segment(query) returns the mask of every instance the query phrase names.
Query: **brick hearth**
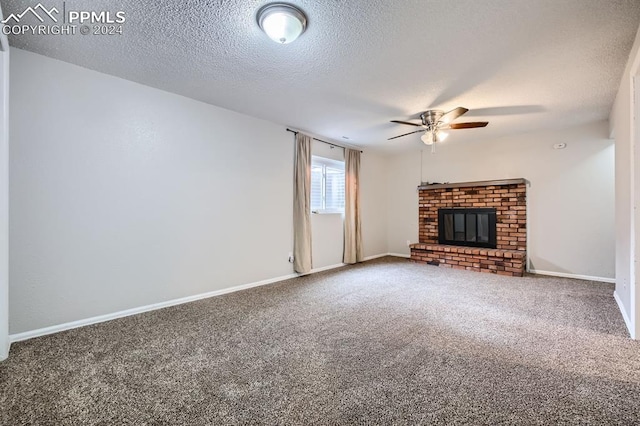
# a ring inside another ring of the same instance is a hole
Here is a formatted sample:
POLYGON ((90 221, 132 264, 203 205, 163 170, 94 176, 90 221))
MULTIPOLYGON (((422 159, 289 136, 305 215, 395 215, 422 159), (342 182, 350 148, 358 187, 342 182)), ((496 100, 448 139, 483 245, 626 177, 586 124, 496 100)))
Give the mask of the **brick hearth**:
POLYGON ((509 180, 474 182, 447 184, 423 185, 419 187, 419 243, 411 245, 411 260, 418 262, 423 262, 447 267, 514 276, 523 276, 526 264, 526 181, 522 179, 509 179, 509 180), (497 245, 496 249, 490 249, 443 245, 438 244, 438 208, 481 208, 483 207, 496 208, 496 235, 497 245))

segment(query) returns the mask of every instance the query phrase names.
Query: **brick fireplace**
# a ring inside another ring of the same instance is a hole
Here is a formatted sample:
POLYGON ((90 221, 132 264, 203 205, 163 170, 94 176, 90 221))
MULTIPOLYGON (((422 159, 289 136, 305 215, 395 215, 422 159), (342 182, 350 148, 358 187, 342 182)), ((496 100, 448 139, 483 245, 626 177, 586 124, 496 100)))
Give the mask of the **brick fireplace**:
POLYGON ((446 267, 513 276, 523 276, 526 267, 527 227, 526 206, 526 179, 509 179, 502 180, 444 184, 429 184, 419 186, 419 243, 411 245, 411 260, 446 267), (450 223, 446 233, 448 239, 444 239, 443 223, 439 223, 439 216, 441 220, 446 217, 450 223), (484 219, 480 214, 492 215, 493 222, 484 219), (487 226, 495 227, 487 232, 487 226), (494 231, 491 242, 488 237, 494 231))

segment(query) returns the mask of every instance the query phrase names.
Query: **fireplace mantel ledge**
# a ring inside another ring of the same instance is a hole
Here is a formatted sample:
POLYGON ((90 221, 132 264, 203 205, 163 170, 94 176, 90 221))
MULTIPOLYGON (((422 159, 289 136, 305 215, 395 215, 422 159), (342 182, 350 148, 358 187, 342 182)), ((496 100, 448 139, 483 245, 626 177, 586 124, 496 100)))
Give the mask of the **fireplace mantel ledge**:
POLYGON ((423 184, 418 186, 418 190, 427 189, 435 189, 458 188, 470 187, 491 186, 497 186, 518 184, 527 183, 527 180, 523 178, 518 178, 514 179, 510 179, 494 180, 485 181, 463 182, 456 183, 434 184, 423 184))

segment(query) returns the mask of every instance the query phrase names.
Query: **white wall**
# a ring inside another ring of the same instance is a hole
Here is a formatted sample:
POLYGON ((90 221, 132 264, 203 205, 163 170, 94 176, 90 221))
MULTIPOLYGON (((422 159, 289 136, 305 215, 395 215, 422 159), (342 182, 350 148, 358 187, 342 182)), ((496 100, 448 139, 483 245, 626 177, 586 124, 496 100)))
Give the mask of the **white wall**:
POLYGON ((387 237, 388 251, 395 254, 408 256, 410 252, 407 242, 418 243, 418 193, 417 188, 421 181, 421 151, 416 151, 393 156, 389 159, 387 188, 388 194, 388 230, 387 237))
MULTIPOLYGON (((366 151, 361 156, 361 174, 360 179, 361 213, 364 253, 365 258, 378 256, 387 253, 387 158, 380 154, 373 151, 366 151)), ((311 218, 312 228, 312 246, 313 264, 314 270, 342 264, 343 254, 344 219, 342 214, 312 214, 311 218)), ((313 141, 311 154, 344 162, 344 150, 318 141, 313 141)))
MULTIPOLYGON (((290 274, 292 187, 293 139, 285 127, 13 48, 11 92, 10 213, 10 330, 12 334, 290 274)), ((530 179, 530 254, 534 269, 607 278, 614 277, 613 145, 605 121, 581 127, 516 136, 491 142, 455 143, 453 137, 432 155, 425 149, 423 170, 419 151, 387 157, 368 150, 362 155, 361 190, 365 257, 391 253, 409 254, 406 240, 417 241, 417 185, 421 181, 463 181, 518 177, 530 179), (567 142, 568 149, 556 152, 550 147, 557 142, 567 142), (592 233, 585 232, 586 223, 597 225, 592 233), (487 164, 480 164, 478 158, 491 158, 487 164), (577 220, 561 219, 574 214, 577 220)), ((312 218, 315 269, 342 262, 342 217, 328 215, 312 218)), ((314 153, 329 149, 314 143, 314 153)))
MULTIPOLYGON (((6 36, 0 34, 0 361, 8 357, 9 347, 9 306, 8 302, 9 294, 8 284, 9 272, 9 253, 8 238, 9 232, 8 228, 9 216, 8 208, 9 198, 9 171, 8 167, 9 157, 9 49, 6 36)), ((4 18, 0 8, 0 21, 4 18)))
MULTIPOLYGON (((10 187, 10 262, 10 333, 14 334, 239 285, 288 275, 294 272, 287 259, 292 247, 292 205, 293 137, 282 126, 17 49, 12 49, 10 187)), ((363 153, 362 178, 363 221, 365 255, 386 254, 386 221, 384 179, 384 159, 373 153, 363 153)), ((324 233, 314 224, 314 241, 322 246, 314 252, 314 268, 342 262, 342 221, 339 214, 324 233)))
POLYGON ((367 149, 361 156, 360 187, 361 213, 364 253, 365 258, 388 253, 387 239, 388 217, 388 158, 367 149))
MULTIPOLYGON (((373 151, 366 151, 361 156, 361 174, 360 178, 361 216, 362 221, 364 254, 365 258, 387 254, 387 158, 373 151)), ((311 218, 312 228, 312 242, 313 264, 314 269, 342 264, 343 254, 343 239, 344 231, 343 214, 312 214, 311 218)), ((312 154, 344 162, 344 150, 320 142, 314 141, 312 147, 312 154)))
MULTIPOLYGON (((312 263, 314 269, 318 269, 342 264, 343 246, 343 214, 311 214, 312 243, 312 263)), ((315 155, 340 161, 344 161, 344 150, 340 148, 336 148, 324 143, 314 140, 312 143, 312 155, 315 155)))
POLYGON ((615 295, 632 337, 638 338, 637 325, 640 321, 640 312, 637 308, 640 304, 640 294, 637 290, 636 274, 637 254, 635 247, 638 240, 640 229, 636 226, 637 216, 640 212, 637 207, 640 200, 640 186, 638 182, 640 175, 636 170, 639 159, 639 154, 635 146, 636 135, 632 135, 632 130, 640 131, 640 126, 633 121, 634 111, 633 80, 638 72, 638 65, 640 61, 640 32, 638 32, 622 77, 619 89, 609 118, 611 135, 615 140, 616 151, 615 166, 616 175, 615 179, 616 191, 615 203, 616 211, 616 282, 615 295))
MULTIPOLYGON (((524 178, 529 179, 528 198, 529 253, 532 270, 606 278, 614 278, 614 142, 608 138, 608 124, 603 121, 575 128, 519 135, 492 141, 456 142, 454 134, 432 154, 428 148, 423 151, 422 180, 434 182, 459 182, 508 178, 524 178), (569 145, 563 150, 553 150, 552 145, 561 141, 569 145)), ((419 151, 391 157, 389 169, 389 251, 408 254, 407 240, 418 242, 418 197, 416 188, 421 179, 419 151)))
POLYGON ((10 158, 11 223, 10 326, 11 334, 289 274, 293 271, 288 261, 291 244, 293 138, 281 126, 20 50, 12 49, 11 108, 12 136, 10 158))

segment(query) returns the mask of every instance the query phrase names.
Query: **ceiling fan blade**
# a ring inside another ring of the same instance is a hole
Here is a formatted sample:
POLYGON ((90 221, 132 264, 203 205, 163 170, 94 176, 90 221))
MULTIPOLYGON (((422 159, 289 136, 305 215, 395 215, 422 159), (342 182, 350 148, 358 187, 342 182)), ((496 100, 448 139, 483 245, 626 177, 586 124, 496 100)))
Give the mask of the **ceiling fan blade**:
POLYGON ((422 127, 422 124, 415 123, 403 121, 393 120, 390 122, 395 123, 409 125, 422 127))
POLYGON ((469 111, 467 108, 462 107, 458 107, 446 113, 441 117, 439 121, 446 124, 456 119, 464 114, 469 111))
POLYGON ((464 129, 475 128, 486 127, 488 124, 488 122, 467 122, 465 123, 452 123, 447 126, 450 129, 464 129))
POLYGON ((424 132, 423 128, 422 130, 419 130, 411 132, 397 136, 387 139, 390 140, 398 138, 412 134, 417 133, 424 132))

